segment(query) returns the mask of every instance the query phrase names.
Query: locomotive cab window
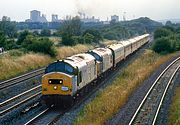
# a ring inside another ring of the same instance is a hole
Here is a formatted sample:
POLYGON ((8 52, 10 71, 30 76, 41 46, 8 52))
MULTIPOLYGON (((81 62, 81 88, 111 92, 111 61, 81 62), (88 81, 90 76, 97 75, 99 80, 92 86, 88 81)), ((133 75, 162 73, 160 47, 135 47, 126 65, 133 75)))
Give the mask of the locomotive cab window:
POLYGON ((51 64, 46 68, 45 73, 54 72, 61 72, 66 73, 71 75, 75 74, 75 69, 70 65, 64 62, 56 62, 51 64))
POLYGON ((97 54, 93 52, 90 52, 88 53, 95 57, 95 59, 101 62, 103 60, 102 57, 101 57, 97 54))

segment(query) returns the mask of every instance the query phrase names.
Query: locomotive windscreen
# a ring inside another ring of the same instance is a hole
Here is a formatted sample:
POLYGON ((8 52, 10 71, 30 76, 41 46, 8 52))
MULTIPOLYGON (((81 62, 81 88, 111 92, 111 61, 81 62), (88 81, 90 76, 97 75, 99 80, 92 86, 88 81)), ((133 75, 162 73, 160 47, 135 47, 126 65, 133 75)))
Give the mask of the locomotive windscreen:
POLYGON ((56 62, 51 64, 46 68, 45 73, 54 72, 61 72, 66 73, 71 75, 75 73, 75 69, 70 65, 64 62, 56 62))

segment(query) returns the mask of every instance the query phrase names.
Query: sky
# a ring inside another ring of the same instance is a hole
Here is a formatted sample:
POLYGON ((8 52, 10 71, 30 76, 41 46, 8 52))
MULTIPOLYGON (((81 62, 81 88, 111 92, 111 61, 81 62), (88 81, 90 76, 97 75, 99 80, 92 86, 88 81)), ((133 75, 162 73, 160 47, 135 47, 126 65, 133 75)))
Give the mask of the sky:
POLYGON ((50 22, 51 18, 51 14, 58 14, 60 19, 64 19, 66 15, 70 15, 75 16, 79 12, 83 12, 84 14, 85 12, 88 17, 95 16, 96 18, 100 18, 101 20, 105 20, 110 19, 110 16, 115 14, 119 16, 121 21, 124 13, 125 12, 127 13, 125 14, 127 19, 132 19, 140 17, 148 17, 155 20, 174 19, 180 19, 180 0, 0 0, 0 18, 5 15, 11 18, 11 20, 22 21, 26 20, 24 19, 29 19, 31 10, 37 10, 41 11, 41 13, 46 15, 47 18, 50 22))

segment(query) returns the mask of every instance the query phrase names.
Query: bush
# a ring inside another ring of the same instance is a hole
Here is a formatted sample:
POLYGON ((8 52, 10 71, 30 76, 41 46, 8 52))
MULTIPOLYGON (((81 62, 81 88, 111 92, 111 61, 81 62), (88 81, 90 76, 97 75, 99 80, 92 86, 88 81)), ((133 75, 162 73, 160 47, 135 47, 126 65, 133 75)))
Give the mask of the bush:
POLYGON ((93 42, 94 38, 95 37, 91 34, 87 33, 84 35, 84 39, 85 43, 91 44, 93 42))
POLYGON ((10 40, 6 40, 5 43, 4 48, 7 50, 15 49, 19 48, 18 45, 17 45, 15 40, 13 39, 8 39, 10 40))
POLYGON ((157 38, 166 37, 172 35, 174 33, 169 29, 164 28, 160 28, 156 30, 154 34, 154 38, 157 39, 157 38))
POLYGON ((40 53, 49 54, 49 55, 54 57, 56 54, 55 48, 53 46, 53 42, 52 42, 47 38, 41 38, 39 39, 30 35, 24 40, 24 45, 23 43, 24 49, 25 47, 27 51, 40 52, 40 53))
POLYGON ((48 29, 43 29, 41 32, 41 36, 51 36, 51 31, 48 29))
POLYGON ((67 33, 63 33, 62 38, 62 44, 65 45, 72 46, 76 44, 72 37, 73 36, 68 35, 67 33))
POLYGON ((90 35, 92 36, 90 37, 94 36, 93 41, 95 43, 99 43, 99 41, 103 39, 102 35, 101 34, 98 30, 90 29, 86 30, 83 34, 84 37, 87 33, 90 35))
POLYGON ((161 37, 163 38, 159 38, 154 41, 156 43, 154 43, 152 48, 155 52, 160 53, 167 53, 172 52, 172 47, 171 46, 170 39, 167 37, 161 37))
POLYGON ((26 31, 21 32, 18 36, 17 44, 20 45, 22 44, 28 35, 32 35, 31 34, 29 31, 25 30, 26 31))
POLYGON ((0 31, 0 47, 4 47, 6 40, 4 33, 0 31))
POLYGON ((84 37, 78 36, 72 36, 72 40, 73 40, 75 44, 80 44, 78 43, 83 44, 85 43, 85 42, 83 38, 84 37))
POLYGON ((24 52, 16 49, 14 50, 10 50, 9 53, 10 56, 14 56, 18 57, 24 55, 24 52))

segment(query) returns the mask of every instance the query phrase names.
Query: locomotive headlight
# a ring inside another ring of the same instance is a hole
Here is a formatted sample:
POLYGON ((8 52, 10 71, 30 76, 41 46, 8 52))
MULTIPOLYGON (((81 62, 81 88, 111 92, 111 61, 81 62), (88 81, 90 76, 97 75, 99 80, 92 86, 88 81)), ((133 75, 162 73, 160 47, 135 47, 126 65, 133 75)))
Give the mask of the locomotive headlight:
POLYGON ((60 80, 59 83, 62 84, 62 80, 60 80))
POLYGON ((49 80, 49 84, 50 83, 53 81, 49 80))
POLYGON ((57 90, 57 86, 54 86, 54 90, 57 90))

